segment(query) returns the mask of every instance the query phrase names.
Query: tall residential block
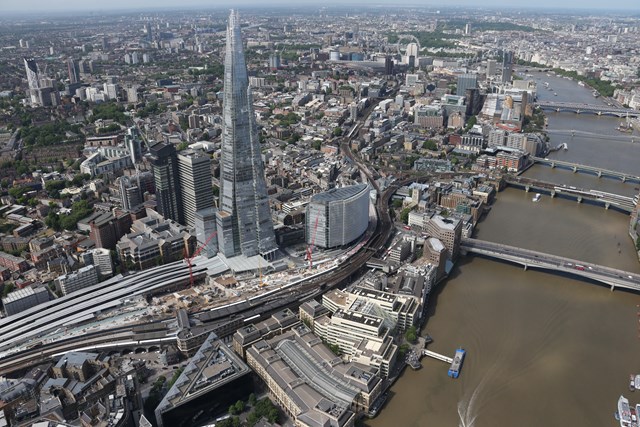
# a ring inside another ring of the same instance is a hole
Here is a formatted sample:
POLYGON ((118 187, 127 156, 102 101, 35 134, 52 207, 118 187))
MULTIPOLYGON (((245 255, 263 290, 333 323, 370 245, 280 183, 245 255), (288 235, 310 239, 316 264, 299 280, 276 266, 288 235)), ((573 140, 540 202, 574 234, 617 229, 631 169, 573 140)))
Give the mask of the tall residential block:
POLYGON ((461 96, 465 96, 468 89, 475 89, 477 86, 477 74, 462 74, 458 76, 457 82, 456 95, 461 96))
POLYGON ((226 48, 224 82, 224 99, 219 211, 217 215, 218 236, 220 244, 220 251, 226 256, 242 255, 251 256, 261 254, 267 257, 277 249, 267 192, 253 105, 253 99, 249 85, 241 35, 240 21, 236 12, 232 11, 230 15, 226 38, 226 48))
POLYGON ((68 71, 69 83, 72 84, 79 83, 80 81, 80 72, 79 67, 77 63, 73 58, 68 58, 67 61, 67 67, 68 71))
POLYGON ((39 69, 35 59, 31 58, 23 58, 28 84, 29 90, 28 94, 30 99, 31 105, 41 105, 38 92, 40 88, 39 73, 39 69))
POLYGON ((158 143, 150 148, 151 159, 156 189, 156 194, 157 210, 164 218, 173 220, 184 225, 181 191, 179 178, 177 154, 173 145, 169 143, 158 143))
POLYGON ((218 251, 218 242, 217 235, 213 235, 216 231, 216 215, 217 209, 212 207, 210 208, 196 211, 194 217, 194 225, 197 241, 197 246, 200 247, 206 243, 206 245, 200 254, 210 258, 216 255, 218 251))
POLYGON ((197 211, 214 207, 214 198, 211 169, 211 161, 209 156, 202 151, 198 150, 186 150, 179 153, 177 157, 178 161, 178 165, 179 179, 181 191, 184 225, 194 227, 194 216, 197 211))
POLYGON ((509 51, 503 51, 502 71, 501 78, 502 83, 506 83, 511 81, 513 68, 513 62, 514 56, 513 52, 509 51))
POLYGON ((121 202, 123 209, 130 210, 135 207, 139 205, 143 202, 142 193, 139 186, 135 180, 127 176, 123 176, 118 178, 121 202))

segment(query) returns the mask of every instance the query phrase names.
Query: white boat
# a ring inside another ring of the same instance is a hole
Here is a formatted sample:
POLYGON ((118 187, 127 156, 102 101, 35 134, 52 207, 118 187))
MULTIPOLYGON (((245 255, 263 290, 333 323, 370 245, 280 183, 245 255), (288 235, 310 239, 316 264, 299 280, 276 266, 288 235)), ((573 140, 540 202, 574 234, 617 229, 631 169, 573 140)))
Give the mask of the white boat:
POLYGON ((618 401, 618 413, 620 420, 620 427, 630 427, 632 422, 631 413, 628 399, 621 395, 618 401))
POLYGON ((536 193, 536 194, 532 199, 533 202, 537 202, 541 199, 541 195, 540 193, 536 193))
POLYGON ((640 390, 640 374, 636 374, 634 380, 634 386, 635 388, 640 390))
POLYGON ((578 85, 584 87, 585 86, 584 82, 580 81, 579 80, 578 85))

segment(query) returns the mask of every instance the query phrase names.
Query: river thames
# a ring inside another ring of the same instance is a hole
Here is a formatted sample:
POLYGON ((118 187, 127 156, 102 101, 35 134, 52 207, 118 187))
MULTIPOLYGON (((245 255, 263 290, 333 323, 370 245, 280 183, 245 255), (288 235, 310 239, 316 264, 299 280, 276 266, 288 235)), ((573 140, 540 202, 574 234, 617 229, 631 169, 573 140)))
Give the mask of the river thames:
MULTIPOLYGON (((433 335, 431 350, 452 356, 459 345, 468 351, 459 380, 448 379, 446 363, 424 358, 420 371, 407 370, 391 389, 390 398, 378 417, 367 422, 370 427, 397 426, 565 426, 569 425, 602 426, 619 425, 613 416, 619 394, 626 394, 634 404, 640 397, 628 392, 629 373, 640 372, 640 345, 638 315, 640 295, 623 291, 611 291, 606 287, 564 276, 537 271, 477 257, 467 257, 459 261, 452 275, 434 294, 429 307, 429 318, 423 331, 433 335)), ((537 204, 531 201, 532 194, 509 188, 499 194, 490 214, 478 224, 475 237, 573 258, 640 273, 640 267, 627 231, 630 218, 622 213, 596 206, 545 196, 537 204)), ((616 130, 620 119, 563 113, 549 113, 551 145, 567 142, 570 149, 549 155, 564 160, 637 174, 640 155, 640 136, 633 143, 631 137, 616 130), (582 131, 571 137, 571 130, 582 131)), ((628 195, 637 194, 639 185, 536 165, 524 175, 558 183, 628 195)), ((601 103, 590 91, 569 80, 530 71, 538 80, 539 99, 601 103), (549 82, 554 91, 543 89, 543 81, 549 82)))

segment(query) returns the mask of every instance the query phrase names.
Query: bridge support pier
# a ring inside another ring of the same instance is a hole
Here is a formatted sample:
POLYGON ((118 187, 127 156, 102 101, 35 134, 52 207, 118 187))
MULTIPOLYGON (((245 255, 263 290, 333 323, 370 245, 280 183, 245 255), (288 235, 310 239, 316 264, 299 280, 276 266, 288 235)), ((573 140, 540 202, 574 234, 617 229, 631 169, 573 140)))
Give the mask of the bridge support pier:
POLYGON ((598 178, 601 178, 602 176, 602 171, 598 171, 597 174, 598 178))
POLYGON ((575 173, 576 173, 578 169, 575 165, 572 169, 574 174, 575 173))
POLYGON ((610 204, 611 203, 607 202, 605 204, 605 209, 609 210, 608 209, 610 208, 610 204))
POLYGON ((623 183, 626 182, 627 177, 623 175, 621 178, 621 179, 623 183))
POLYGON ((583 201, 583 198, 580 196, 577 197, 577 202, 580 203, 583 201))
POLYGON ((556 164, 555 166, 555 162, 551 162, 550 166, 552 167, 550 168, 555 168, 556 164))
POLYGON ((526 264, 524 264, 524 270, 527 271, 528 267, 528 265, 526 264))
POLYGON ((612 284, 610 290, 612 293, 615 289, 615 285, 613 284, 612 284))
POLYGON ((527 194, 530 190, 530 187, 529 186, 525 186, 525 191, 527 194))
POLYGON ((551 191, 550 194, 551 198, 554 198, 556 194, 556 193, 555 191, 551 191))

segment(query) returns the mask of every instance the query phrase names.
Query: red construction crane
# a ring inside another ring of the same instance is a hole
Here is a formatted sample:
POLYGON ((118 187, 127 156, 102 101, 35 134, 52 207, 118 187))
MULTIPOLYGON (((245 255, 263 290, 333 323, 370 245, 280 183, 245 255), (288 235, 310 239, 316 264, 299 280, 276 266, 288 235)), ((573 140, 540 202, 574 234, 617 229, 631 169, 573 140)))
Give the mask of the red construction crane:
POLYGON ((317 216, 315 221, 314 226, 313 234, 311 238, 311 241, 307 248, 307 255, 306 257, 309 262, 309 269, 313 268, 312 267, 312 255, 313 247, 315 243, 315 239, 317 232, 317 228, 318 224, 319 216, 317 216))
MULTIPOLYGON (((189 269, 190 282, 190 286, 193 287, 194 283, 194 280, 192 272, 192 265, 191 263, 194 258, 199 255, 199 254, 210 242, 215 236, 217 234, 217 230, 216 230, 208 237, 204 244, 203 244, 198 248, 196 250, 193 255, 192 257, 185 256, 185 259, 188 265, 189 269)), ((185 250, 186 252, 186 247, 185 250)))

